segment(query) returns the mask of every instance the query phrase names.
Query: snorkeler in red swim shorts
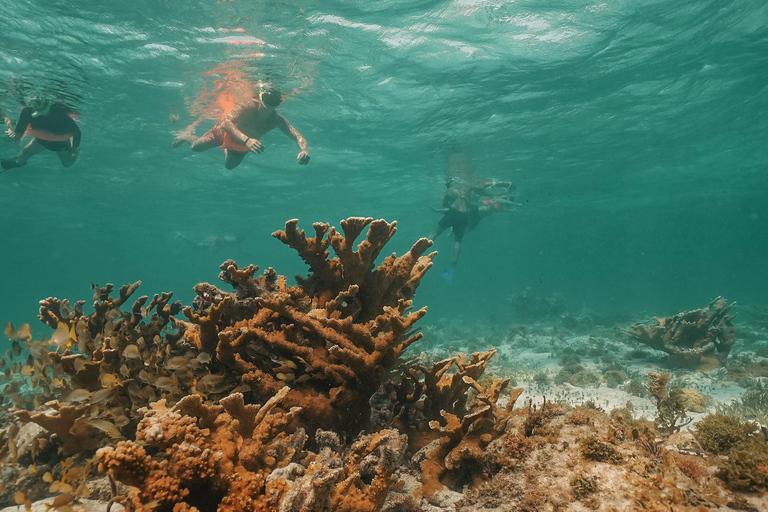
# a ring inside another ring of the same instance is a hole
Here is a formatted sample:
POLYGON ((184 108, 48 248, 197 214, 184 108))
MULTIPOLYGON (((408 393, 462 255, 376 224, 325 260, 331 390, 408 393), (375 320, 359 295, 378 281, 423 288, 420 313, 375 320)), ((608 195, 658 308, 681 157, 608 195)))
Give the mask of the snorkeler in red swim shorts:
POLYGON ((81 133, 79 128, 64 106, 57 104, 46 98, 37 96, 28 100, 28 105, 23 107, 15 129, 8 128, 6 133, 9 138, 16 140, 20 140, 25 133, 33 137, 17 157, 0 160, 0 166, 5 170, 24 166, 31 157, 45 150, 56 152, 63 166, 68 168, 78 159, 81 133))
POLYGON ((258 96, 238 105, 227 114, 224 119, 201 137, 196 137, 189 131, 182 132, 173 142, 174 148, 188 142, 193 151, 199 152, 218 147, 225 149, 225 167, 230 170, 238 166, 249 152, 261 153, 266 149, 260 140, 264 135, 275 128, 278 128, 295 141, 300 149, 297 160, 300 165, 308 164, 310 159, 305 138, 283 117, 277 114, 276 110, 282 100, 280 93, 274 89, 265 89, 258 96))

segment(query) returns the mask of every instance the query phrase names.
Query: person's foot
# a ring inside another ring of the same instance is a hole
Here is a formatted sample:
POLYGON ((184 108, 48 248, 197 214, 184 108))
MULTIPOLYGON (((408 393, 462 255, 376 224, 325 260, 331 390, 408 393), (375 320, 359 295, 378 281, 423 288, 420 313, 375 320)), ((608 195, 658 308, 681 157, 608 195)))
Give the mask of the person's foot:
POLYGON ((189 142, 184 134, 178 136, 173 140, 172 145, 173 147, 177 147, 181 145, 186 142, 188 143, 189 142))
POLYGON ((446 270, 443 272, 442 276, 443 280, 448 281, 446 282, 451 282, 453 278, 454 271, 459 261, 453 260, 446 270))
POLYGON ((7 170, 17 168, 24 166, 27 162, 19 163, 16 158, 10 158, 8 159, 4 159, 0 160, 0 166, 3 170, 7 170))

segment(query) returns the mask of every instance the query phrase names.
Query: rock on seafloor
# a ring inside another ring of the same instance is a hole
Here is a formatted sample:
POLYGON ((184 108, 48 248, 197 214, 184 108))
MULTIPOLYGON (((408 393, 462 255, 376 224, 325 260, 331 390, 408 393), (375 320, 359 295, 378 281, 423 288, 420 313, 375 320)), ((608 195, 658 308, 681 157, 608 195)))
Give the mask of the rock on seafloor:
MULTIPOLYGON (((104 512, 107 508, 108 502, 97 500, 81 499, 76 503, 71 504, 70 508, 72 512, 104 512)), ((31 507, 31 512, 46 512, 51 509, 50 505, 55 498, 52 497, 34 502, 31 507)), ((15 505, 0 509, 0 512, 18 512, 25 509, 15 505)), ((111 508, 111 512, 123 512, 124 508, 121 504, 114 503, 111 508)))

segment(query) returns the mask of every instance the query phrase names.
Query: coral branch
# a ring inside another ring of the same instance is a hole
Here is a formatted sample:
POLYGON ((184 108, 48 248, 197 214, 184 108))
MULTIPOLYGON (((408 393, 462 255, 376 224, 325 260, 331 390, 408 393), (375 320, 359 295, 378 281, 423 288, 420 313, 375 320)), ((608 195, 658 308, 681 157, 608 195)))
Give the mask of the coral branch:
POLYGON ((432 242, 422 238, 403 256, 389 256, 376 268, 374 262, 396 230, 394 223, 366 218, 351 218, 341 222, 343 234, 325 224, 314 224, 315 236, 310 238, 298 229, 296 220, 287 221, 285 230, 272 234, 297 251, 313 272, 306 278, 297 278, 302 287, 287 287, 283 277, 273 273, 254 279, 256 267, 241 269, 230 259, 223 264, 220 279, 235 287, 235 293, 227 293, 207 284, 198 285, 194 308, 185 308, 184 313, 190 321, 185 334, 186 340, 198 349, 216 355, 217 360, 241 376, 241 382, 249 387, 257 401, 266 401, 287 383, 291 388, 282 403, 288 407, 300 407, 307 427, 335 428, 354 433, 365 426, 370 414, 369 400, 404 351, 422 335, 412 330, 416 322, 426 314, 426 307, 412 312, 412 298, 423 275, 431 266, 434 254, 424 255, 432 242), (367 226, 366 239, 354 245, 367 226), (329 246, 337 255, 330 259, 329 246))
POLYGON ((717 297, 706 308, 685 312, 666 318, 655 318, 655 324, 634 324, 630 329, 621 329, 624 333, 653 348, 668 353, 673 361, 686 366, 693 366, 703 370, 724 365, 731 348, 735 341, 735 330, 732 321, 735 316, 727 316, 735 303, 728 304, 725 299, 717 297))

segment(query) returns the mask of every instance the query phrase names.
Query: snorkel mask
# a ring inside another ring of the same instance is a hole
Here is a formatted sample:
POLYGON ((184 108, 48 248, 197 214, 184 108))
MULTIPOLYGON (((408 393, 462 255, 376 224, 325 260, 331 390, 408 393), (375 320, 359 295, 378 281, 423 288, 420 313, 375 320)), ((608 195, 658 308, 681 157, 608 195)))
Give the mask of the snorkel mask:
POLYGON ((27 101, 27 105, 34 110, 32 116, 34 117, 43 116, 49 114, 52 105, 51 101, 47 99, 40 96, 33 96, 27 101))
POLYGON ((275 109, 282 103, 282 98, 280 92, 275 89, 271 88, 267 88, 260 93, 259 97, 261 104, 271 109, 275 109))

